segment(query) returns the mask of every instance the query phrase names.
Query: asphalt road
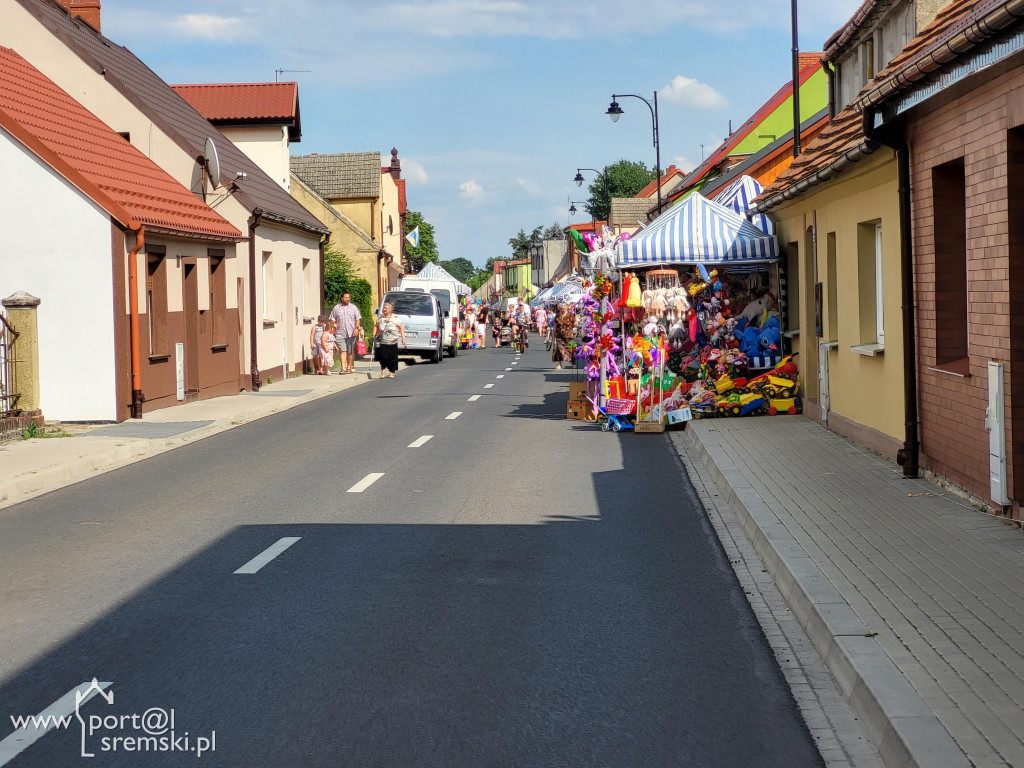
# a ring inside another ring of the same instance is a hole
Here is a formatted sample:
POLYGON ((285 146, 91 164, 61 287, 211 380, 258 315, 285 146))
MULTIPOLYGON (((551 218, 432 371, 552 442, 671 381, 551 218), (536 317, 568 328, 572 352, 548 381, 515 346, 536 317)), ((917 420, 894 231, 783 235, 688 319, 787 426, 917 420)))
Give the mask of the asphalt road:
MULTIPOLYGON (((174 709, 176 746, 192 752, 125 752, 153 744, 113 740, 147 735, 128 719, 85 735, 94 766, 586 766, 820 767, 820 759, 746 600, 700 509, 690 504, 685 473, 664 436, 606 433, 564 418, 570 372, 556 372, 536 343, 516 366, 511 350, 474 351, 437 365, 416 365, 398 374, 270 417, 0 512, 0 766, 13 716, 38 714, 92 677, 111 684, 113 704, 96 696, 80 706, 82 720, 174 709), (281 539, 299 538, 253 574, 235 572, 281 539), (196 761, 196 739, 216 731, 216 747, 196 761)), ((9 766, 81 766, 82 731, 76 722, 50 731, 8 761, 9 766)))

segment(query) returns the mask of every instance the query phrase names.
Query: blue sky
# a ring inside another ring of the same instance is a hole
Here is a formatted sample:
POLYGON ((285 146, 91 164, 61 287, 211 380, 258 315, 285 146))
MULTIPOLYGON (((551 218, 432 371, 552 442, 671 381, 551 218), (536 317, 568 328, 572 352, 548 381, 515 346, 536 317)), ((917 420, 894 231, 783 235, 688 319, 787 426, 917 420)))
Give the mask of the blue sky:
MULTIPOLYGON (((521 228, 586 220, 583 212, 569 219, 566 200, 585 200, 588 193, 571 182, 577 167, 600 168, 622 157, 654 164, 649 111, 635 98, 620 101, 625 113, 616 125, 604 115, 612 93, 659 94, 662 164, 694 165, 726 136, 730 119, 737 126, 790 77, 790 17, 788 0, 590 0, 586 3, 545 0, 361 0, 277 0, 103 0, 103 33, 130 48, 168 82, 272 82, 277 68, 311 71, 281 76, 299 81, 304 138, 291 148, 294 154, 380 150, 385 160, 392 146, 400 150, 410 209, 421 211, 434 226, 442 259, 465 257, 478 264, 509 253, 507 240, 521 228)), ((800 0, 801 50, 814 50, 854 12, 861 0, 800 0)))

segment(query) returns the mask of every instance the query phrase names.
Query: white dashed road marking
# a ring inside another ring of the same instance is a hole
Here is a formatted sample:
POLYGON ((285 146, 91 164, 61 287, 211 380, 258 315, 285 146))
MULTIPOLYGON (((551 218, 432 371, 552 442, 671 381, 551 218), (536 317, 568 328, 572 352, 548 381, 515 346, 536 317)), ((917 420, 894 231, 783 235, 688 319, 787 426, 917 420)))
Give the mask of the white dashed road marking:
MULTIPOLYGON (((0 741, 0 766, 6 765, 20 753, 64 720, 73 724, 76 707, 91 699, 97 692, 104 691, 111 686, 112 682, 99 682, 93 681, 83 683, 60 698, 33 718, 29 718, 30 724, 18 729, 0 741), (77 696, 83 697, 76 701, 77 696)), ((77 724, 69 727, 78 728, 77 724)))
POLYGON ((364 491, 379 479, 384 476, 384 473, 370 473, 358 483, 346 491, 349 493, 360 493, 364 491))
POLYGON ((462 416, 462 412, 460 412, 456 411, 451 413, 447 416, 444 418, 447 420, 452 420, 457 419, 461 414, 462 416))
POLYGON ((474 395, 470 397, 469 397, 468 401, 470 402, 474 402, 480 399, 481 395, 477 394, 479 395, 474 395))
POLYGON ((238 574, 255 574, 266 565, 295 543, 302 537, 283 537, 233 573, 238 574))
POLYGON ((484 386, 485 389, 488 389, 493 388, 494 384, 492 383, 484 386))
POLYGON ((422 446, 430 440, 434 435, 425 435, 420 437, 408 446, 408 448, 418 448, 422 446))
POLYGON ((504 378, 504 374, 500 374, 495 377, 498 379, 502 379, 504 378))

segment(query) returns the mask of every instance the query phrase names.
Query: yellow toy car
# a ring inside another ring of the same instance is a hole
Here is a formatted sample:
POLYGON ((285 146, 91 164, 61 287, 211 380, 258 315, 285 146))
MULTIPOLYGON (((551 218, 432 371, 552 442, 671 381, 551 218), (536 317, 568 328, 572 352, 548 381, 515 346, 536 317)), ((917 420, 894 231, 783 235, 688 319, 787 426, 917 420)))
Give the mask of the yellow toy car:
POLYGON ((773 415, 780 413, 794 415, 802 412, 802 400, 798 397, 793 397, 789 398, 773 398, 768 401, 768 414, 773 415))

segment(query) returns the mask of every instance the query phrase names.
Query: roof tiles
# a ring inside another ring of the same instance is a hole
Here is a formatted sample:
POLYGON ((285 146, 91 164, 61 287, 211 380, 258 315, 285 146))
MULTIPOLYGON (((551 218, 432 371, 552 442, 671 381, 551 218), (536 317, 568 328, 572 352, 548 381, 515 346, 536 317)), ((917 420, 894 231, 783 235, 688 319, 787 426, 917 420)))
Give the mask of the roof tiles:
POLYGON ((136 222, 171 232, 222 239, 242 239, 242 233, 138 150, 107 126, 13 50, 0 46, 0 124, 33 152, 78 187, 125 227, 136 222))
POLYGON ((104 75, 106 79, 184 150, 194 157, 202 155, 207 138, 211 138, 217 149, 223 177, 230 179, 243 171, 247 176, 240 195, 235 196, 251 210, 259 208, 264 219, 287 224, 309 231, 325 234, 330 231, 276 182, 129 50, 112 42, 82 21, 72 18, 64 8, 51 0, 13 0, 20 4, 85 63, 104 75))
POLYGON ((171 87, 202 115, 213 122, 257 121, 261 120, 276 121, 294 120, 297 116, 298 88, 296 82, 275 82, 271 83, 206 84, 171 85, 171 87))
POLYGON ((327 199, 376 198, 380 196, 381 182, 380 152, 363 152, 356 153, 316 154, 295 156, 291 157, 291 171, 320 195, 327 199))

